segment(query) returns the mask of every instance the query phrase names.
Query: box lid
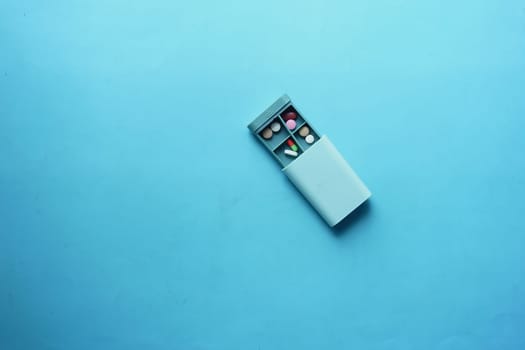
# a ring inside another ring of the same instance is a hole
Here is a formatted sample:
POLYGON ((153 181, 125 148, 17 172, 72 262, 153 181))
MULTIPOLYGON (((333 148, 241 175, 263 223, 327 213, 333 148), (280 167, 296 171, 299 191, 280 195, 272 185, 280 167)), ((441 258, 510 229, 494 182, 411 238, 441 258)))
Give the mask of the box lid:
POLYGON ((370 197, 371 193, 346 161, 327 137, 323 136, 299 157, 288 165, 282 170, 291 181, 319 213, 330 226, 334 226, 370 197))

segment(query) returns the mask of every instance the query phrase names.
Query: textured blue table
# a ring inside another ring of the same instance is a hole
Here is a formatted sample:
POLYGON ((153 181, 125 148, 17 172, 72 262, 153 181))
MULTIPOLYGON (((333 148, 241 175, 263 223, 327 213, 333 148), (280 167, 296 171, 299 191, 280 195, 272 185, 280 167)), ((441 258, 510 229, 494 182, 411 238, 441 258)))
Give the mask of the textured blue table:
POLYGON ((406 349, 525 349, 525 1, 298 1, 294 2, 52 1, 3 1, 0 5, 0 350, 8 349, 406 349), (374 193, 370 203, 335 230, 330 230, 279 171, 278 165, 246 130, 246 124, 285 91, 317 129, 329 136, 374 193))

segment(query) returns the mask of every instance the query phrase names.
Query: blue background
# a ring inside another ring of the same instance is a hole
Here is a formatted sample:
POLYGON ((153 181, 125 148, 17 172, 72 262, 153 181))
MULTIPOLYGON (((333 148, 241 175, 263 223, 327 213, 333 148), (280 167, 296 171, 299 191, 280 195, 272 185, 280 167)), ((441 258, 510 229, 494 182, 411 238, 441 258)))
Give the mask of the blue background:
POLYGON ((525 156, 525 1, 401 1, 122 1, 21 1, 0 3, 0 349, 525 349, 525 156), (281 173, 278 166, 246 128, 247 124, 285 91, 320 133, 328 135, 373 192, 372 201, 335 230, 329 229, 281 173))

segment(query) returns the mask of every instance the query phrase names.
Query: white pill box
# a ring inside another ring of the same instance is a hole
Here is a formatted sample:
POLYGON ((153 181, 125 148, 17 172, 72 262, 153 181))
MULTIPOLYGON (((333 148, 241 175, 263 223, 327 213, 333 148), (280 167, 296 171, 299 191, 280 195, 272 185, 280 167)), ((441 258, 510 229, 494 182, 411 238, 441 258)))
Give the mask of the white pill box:
POLYGON ((321 136, 306 120, 287 95, 283 95, 252 122, 247 126, 251 131, 272 154, 282 167, 282 171, 317 211, 329 226, 335 226, 370 197, 371 193, 325 134, 321 136))

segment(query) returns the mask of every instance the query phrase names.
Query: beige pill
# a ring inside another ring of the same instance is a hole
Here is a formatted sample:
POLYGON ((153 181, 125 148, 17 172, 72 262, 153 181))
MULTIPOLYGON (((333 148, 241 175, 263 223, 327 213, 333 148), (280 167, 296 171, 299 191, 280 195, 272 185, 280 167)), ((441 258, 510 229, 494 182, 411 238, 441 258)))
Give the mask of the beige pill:
POLYGON ((272 130, 270 128, 266 128, 262 131, 261 135, 264 139, 268 140, 272 138, 273 134, 272 130))
POLYGON ((298 132, 301 137, 307 137, 305 136, 309 135, 309 131, 310 131, 308 127, 309 126, 304 126, 298 131, 300 132, 298 132))

